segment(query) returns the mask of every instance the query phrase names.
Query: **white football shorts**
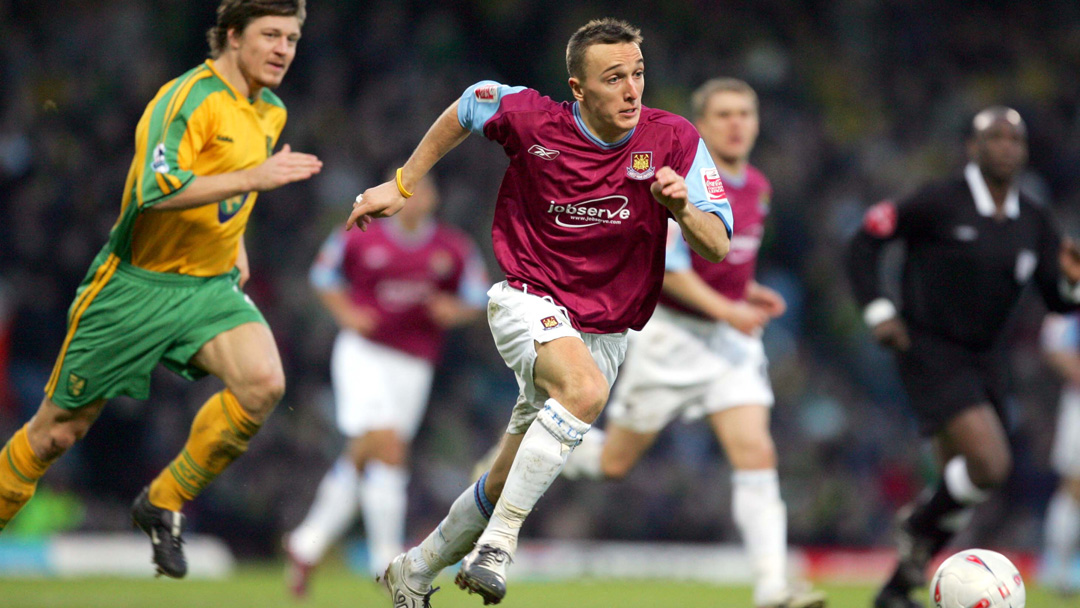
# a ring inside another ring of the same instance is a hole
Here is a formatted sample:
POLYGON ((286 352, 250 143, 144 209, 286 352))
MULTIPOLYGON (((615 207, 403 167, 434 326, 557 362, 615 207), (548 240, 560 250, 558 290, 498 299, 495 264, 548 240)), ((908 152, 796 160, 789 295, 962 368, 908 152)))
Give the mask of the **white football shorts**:
POLYGON ((656 433, 678 416, 690 421, 734 406, 747 405, 773 406, 774 398, 767 372, 767 362, 761 337, 743 334, 726 323, 710 321, 660 306, 644 328, 632 336, 619 383, 615 386, 607 412, 609 422, 638 433, 656 433))
POLYGON ((374 430, 394 429, 404 441, 411 441, 419 426, 427 406, 433 375, 433 365, 426 360, 369 340, 350 330, 341 330, 338 335, 332 352, 331 373, 335 396, 339 430, 347 437, 357 437, 374 430))
POLYGON ((535 386, 533 376, 536 357, 535 343, 545 343, 563 337, 572 337, 582 340, 610 385, 614 382, 626 352, 626 332, 611 334, 593 334, 577 331, 571 324, 566 311, 549 298, 541 297, 517 290, 504 281, 494 285, 489 291, 488 320, 497 348, 505 362, 515 373, 520 391, 507 430, 511 434, 520 434, 526 431, 549 396, 535 386))
POLYGON ((1059 409, 1059 416, 1051 453, 1051 463, 1054 470, 1063 477, 1074 478, 1080 478, 1080 388, 1065 388, 1062 393, 1059 409))

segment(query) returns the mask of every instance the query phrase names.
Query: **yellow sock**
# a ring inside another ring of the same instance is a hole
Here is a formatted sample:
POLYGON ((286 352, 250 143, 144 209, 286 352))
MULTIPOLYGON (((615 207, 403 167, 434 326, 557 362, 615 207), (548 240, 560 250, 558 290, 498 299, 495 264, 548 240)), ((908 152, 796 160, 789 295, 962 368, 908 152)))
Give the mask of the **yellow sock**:
POLYGON ((25 426, 14 434, 0 452, 0 530, 4 529, 8 523, 34 494, 37 482, 51 464, 41 460, 32 452, 25 426))
POLYGON ((200 409, 193 421, 189 438, 183 450, 172 462, 150 485, 149 500, 154 506, 178 512, 184 503, 193 499, 234 460, 247 450, 249 440, 259 430, 260 424, 255 421, 243 410, 235 396, 227 389, 212 396, 200 409))

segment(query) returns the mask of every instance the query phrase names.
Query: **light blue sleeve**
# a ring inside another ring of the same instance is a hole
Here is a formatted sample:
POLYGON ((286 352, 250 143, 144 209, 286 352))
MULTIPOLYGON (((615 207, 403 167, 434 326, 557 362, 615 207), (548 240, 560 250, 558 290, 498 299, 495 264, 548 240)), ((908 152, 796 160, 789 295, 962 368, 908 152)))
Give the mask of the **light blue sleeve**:
POLYGON ((343 288, 348 284, 342 272, 342 266, 345 248, 345 236, 343 230, 335 230, 326 240, 322 246, 309 272, 309 283, 318 290, 330 290, 343 288))
POLYGON ((669 220, 668 233, 665 262, 665 270, 668 272, 681 272, 691 270, 692 266, 691 257, 691 251, 688 244, 683 237, 678 223, 673 220, 669 220))
POLYGON ((714 162, 705 145, 704 141, 699 138, 698 146, 695 157, 688 174, 684 176, 688 189, 689 199, 695 206, 704 211, 717 214, 725 224, 729 238, 732 236, 733 224, 731 208, 724 191, 719 173, 715 166, 714 162))
POLYGON ((498 112, 502 100, 505 96, 524 90, 523 86, 513 87, 488 80, 483 80, 467 88, 460 98, 458 108, 458 120, 462 127, 478 135, 483 135, 484 125, 498 112))
POLYGON ((460 282, 458 286, 458 296, 465 304, 474 308, 484 308, 488 302, 487 292, 490 287, 490 283, 484 262, 479 252, 473 248, 468 259, 460 282))

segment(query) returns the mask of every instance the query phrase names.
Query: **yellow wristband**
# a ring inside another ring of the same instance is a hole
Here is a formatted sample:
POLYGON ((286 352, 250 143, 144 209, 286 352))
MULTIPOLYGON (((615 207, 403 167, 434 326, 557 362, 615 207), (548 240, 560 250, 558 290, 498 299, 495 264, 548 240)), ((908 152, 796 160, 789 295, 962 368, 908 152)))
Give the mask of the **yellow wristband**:
POLYGON ((398 168, 396 172, 396 184, 400 194, 405 198, 410 198, 414 194, 406 190, 402 182, 402 172, 403 168, 398 168))

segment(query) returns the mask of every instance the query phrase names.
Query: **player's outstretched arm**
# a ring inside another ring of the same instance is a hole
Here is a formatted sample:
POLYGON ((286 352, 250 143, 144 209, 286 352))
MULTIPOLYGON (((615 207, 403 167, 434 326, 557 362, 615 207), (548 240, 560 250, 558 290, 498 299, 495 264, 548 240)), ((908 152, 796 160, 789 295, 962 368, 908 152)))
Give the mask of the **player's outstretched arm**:
POLYGON ((663 291, 683 304, 700 311, 713 319, 726 322, 740 332, 751 335, 765 326, 770 319, 770 315, 764 310, 747 302, 733 301, 711 287, 694 270, 669 271, 664 275, 663 291))
POLYGON ((154 205, 151 209, 156 211, 186 209, 219 202, 232 197, 254 191, 261 192, 275 189, 287 184, 307 179, 320 172, 323 163, 314 155, 292 151, 287 143, 281 150, 256 167, 244 170, 214 175, 198 176, 191 180, 187 187, 171 199, 154 205))
POLYGON ((651 191, 655 199, 669 209, 673 217, 679 224, 685 239, 694 251, 710 262, 719 262, 727 255, 730 245, 727 229, 723 221, 715 214, 703 211, 689 201, 689 191, 683 177, 670 167, 664 166, 656 172, 656 180, 651 186, 651 191))
POLYGON ((458 145, 470 134, 460 123, 458 117, 458 101, 454 101, 432 125, 401 170, 401 188, 394 179, 366 190, 357 198, 346 224, 348 230, 357 224, 363 231, 373 219, 392 216, 404 207, 406 198, 401 190, 412 193, 414 185, 420 181, 443 156, 458 145))

